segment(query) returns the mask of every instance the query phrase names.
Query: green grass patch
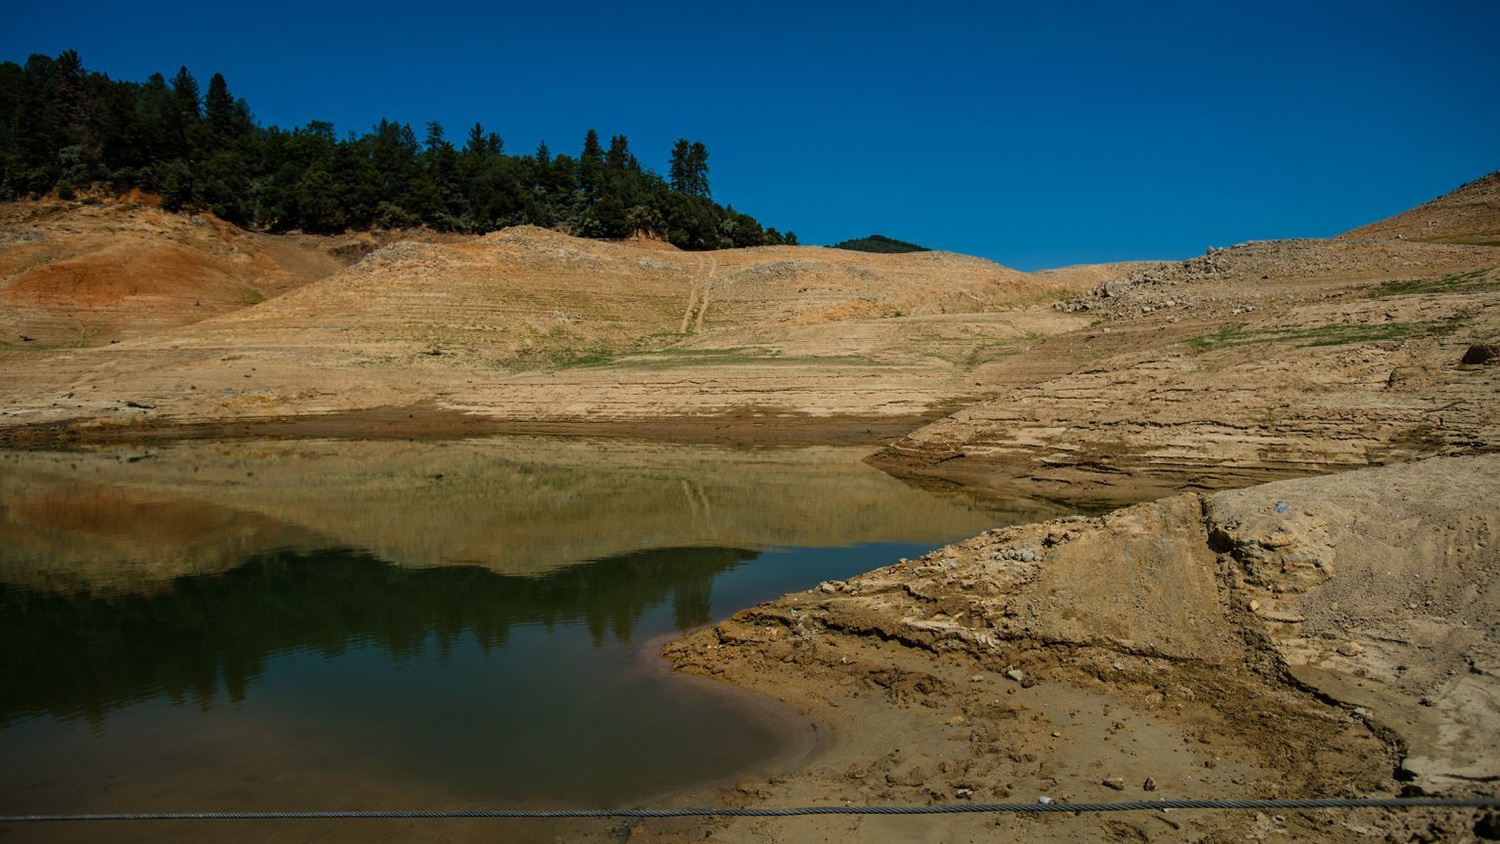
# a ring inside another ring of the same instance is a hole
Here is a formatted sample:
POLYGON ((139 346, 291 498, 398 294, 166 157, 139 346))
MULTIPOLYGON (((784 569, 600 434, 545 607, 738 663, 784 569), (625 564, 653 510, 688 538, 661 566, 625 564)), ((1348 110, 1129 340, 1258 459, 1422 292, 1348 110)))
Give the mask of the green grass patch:
MULTIPOLYGON (((783 357, 779 350, 763 347, 735 347, 716 349, 671 348, 636 353, 617 361, 621 367, 658 367, 665 368, 702 365, 723 366, 762 364, 770 362, 785 363, 802 359, 783 357)), ((810 358, 807 360, 824 360, 821 358, 810 358)))
POLYGON ((1495 268, 1489 268, 1451 274, 1439 279, 1428 279, 1392 282, 1384 285, 1373 295, 1377 297, 1414 294, 1466 292, 1495 286, 1496 280, 1490 277, 1495 268))
POLYGON ((606 367, 616 361, 616 354, 614 350, 602 347, 578 350, 556 350, 545 354, 544 368, 556 370, 606 367))
POLYGON ((1441 336, 1454 332, 1466 318, 1459 317, 1445 320, 1356 324, 1342 324, 1306 327, 1266 328, 1251 329, 1244 322, 1212 334, 1188 339, 1188 344, 1205 351, 1262 343, 1288 343, 1300 348, 1322 347, 1430 336, 1441 336))

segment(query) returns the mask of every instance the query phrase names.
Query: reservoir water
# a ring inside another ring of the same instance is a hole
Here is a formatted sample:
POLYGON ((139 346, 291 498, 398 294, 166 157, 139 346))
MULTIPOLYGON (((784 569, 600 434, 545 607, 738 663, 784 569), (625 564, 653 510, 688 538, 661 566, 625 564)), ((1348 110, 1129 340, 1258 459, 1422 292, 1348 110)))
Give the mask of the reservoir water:
MULTIPOLYGON (((755 449, 600 440, 499 437, 443 443, 309 441, 201 443, 121 450, 0 453, 0 789, 0 813, 466 807, 613 807, 639 804, 791 762, 809 748, 809 727, 774 706, 666 672, 656 654, 662 640, 775 596, 891 563, 994 526, 1061 515, 1049 503, 941 495, 910 487, 860 463, 864 449, 837 447, 755 449)), ((72 825, 8 830, 26 841, 102 833, 72 825)), ((142 841, 167 837, 159 826, 142 841)))

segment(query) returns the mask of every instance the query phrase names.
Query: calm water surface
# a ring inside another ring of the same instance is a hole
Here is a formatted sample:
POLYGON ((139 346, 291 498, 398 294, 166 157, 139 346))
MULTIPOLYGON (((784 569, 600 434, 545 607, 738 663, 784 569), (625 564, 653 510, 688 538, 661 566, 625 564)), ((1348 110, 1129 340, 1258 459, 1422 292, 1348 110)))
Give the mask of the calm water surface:
POLYGON ((753 450, 533 438, 498 438, 457 443, 197 443, 153 450, 0 454, 0 813, 226 809, 628 805, 785 761, 806 749, 807 727, 777 710, 661 670, 659 640, 775 596, 887 564, 996 525, 1057 516, 1046 503, 933 496, 860 464, 861 450, 838 448, 753 450))

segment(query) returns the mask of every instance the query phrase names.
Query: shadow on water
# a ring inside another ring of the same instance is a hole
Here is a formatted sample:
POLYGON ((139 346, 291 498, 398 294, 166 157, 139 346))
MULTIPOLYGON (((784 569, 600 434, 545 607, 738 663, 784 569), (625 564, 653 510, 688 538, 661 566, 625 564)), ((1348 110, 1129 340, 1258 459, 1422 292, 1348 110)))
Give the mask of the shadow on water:
POLYGON ((725 548, 649 550, 579 565, 538 577, 504 576, 476 567, 407 570, 351 549, 264 555, 226 573, 180 578, 165 593, 105 596, 42 594, 0 583, 0 677, 0 722, 45 713, 60 719, 84 718, 97 725, 110 710, 158 695, 210 707, 221 691, 232 701, 244 700, 247 687, 263 674, 269 654, 303 649, 336 658, 353 642, 376 644, 397 664, 430 648, 443 655, 467 635, 484 651, 506 645, 515 624, 584 625, 598 647, 610 636, 626 644, 646 609, 670 601, 675 628, 682 631, 709 622, 714 577, 758 556, 758 552, 725 548))

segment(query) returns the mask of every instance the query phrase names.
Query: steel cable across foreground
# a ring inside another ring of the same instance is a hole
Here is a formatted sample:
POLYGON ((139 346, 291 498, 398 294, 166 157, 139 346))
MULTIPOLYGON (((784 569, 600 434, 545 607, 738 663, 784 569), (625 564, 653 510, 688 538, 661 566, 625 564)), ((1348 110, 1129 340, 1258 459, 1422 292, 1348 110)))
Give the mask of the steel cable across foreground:
POLYGON ((1413 797, 1405 798, 1332 798, 1227 800, 1191 799, 1080 803, 1048 802, 983 804, 949 804, 930 806, 870 806, 848 805, 777 808, 584 809, 538 810, 512 809, 271 811, 223 811, 0 815, 0 824, 42 822, 232 820, 428 819, 539 819, 733 817, 767 818, 830 815, 924 815, 990 813, 1065 813, 1184 810, 1290 810, 1394 808, 1477 808, 1500 809, 1500 798, 1488 797, 1459 798, 1413 797))

